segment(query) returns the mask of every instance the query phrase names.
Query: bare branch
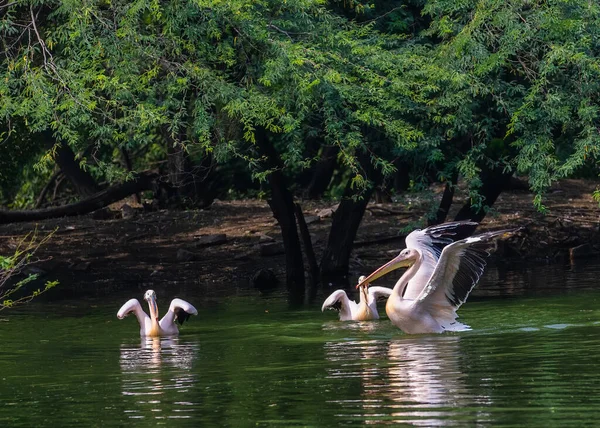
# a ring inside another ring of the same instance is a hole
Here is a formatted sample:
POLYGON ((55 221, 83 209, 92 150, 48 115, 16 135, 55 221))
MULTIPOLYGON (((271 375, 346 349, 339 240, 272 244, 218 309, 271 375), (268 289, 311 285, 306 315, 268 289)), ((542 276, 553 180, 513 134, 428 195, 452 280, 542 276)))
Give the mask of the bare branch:
POLYGON ((405 6, 397 6, 399 7, 395 7, 387 12, 381 15, 369 20, 368 20, 358 24, 361 25, 366 25, 368 24, 376 21, 383 18, 388 15, 399 9, 401 9, 405 6))
POLYGON ((42 53, 44 58, 44 64, 47 68, 48 64, 47 53, 51 60, 53 60, 53 58, 51 54, 47 48, 45 43, 40 34, 38 31, 36 24, 36 19, 33 10, 33 6, 30 6, 31 21, 33 29, 37 37, 39 43, 42 49, 42 53))
POLYGON ((7 4, 2 4, 2 2, 0 2, 0 9, 7 8, 18 3, 18 1, 12 1, 14 2, 5 3, 7 4))
POLYGON ((271 23, 269 23, 266 27, 271 28, 285 35, 291 40, 293 40, 291 35, 310 35, 310 33, 306 32, 292 32, 284 30, 275 25, 271 23))

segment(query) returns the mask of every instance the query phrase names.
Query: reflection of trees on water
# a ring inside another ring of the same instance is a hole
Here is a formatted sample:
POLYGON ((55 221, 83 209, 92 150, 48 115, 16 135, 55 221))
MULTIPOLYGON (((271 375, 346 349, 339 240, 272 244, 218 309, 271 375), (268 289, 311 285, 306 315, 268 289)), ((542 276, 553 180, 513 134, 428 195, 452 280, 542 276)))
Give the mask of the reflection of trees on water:
POLYGON ((191 370, 199 348, 198 343, 181 343, 178 338, 142 338, 140 346, 121 345, 120 362, 122 381, 122 395, 131 399, 131 406, 126 406, 124 411, 129 418, 141 419, 145 418, 162 419, 187 418, 192 417, 195 405, 185 394, 191 390, 196 382, 196 376, 191 370))
POLYGON ((402 337, 396 340, 372 340, 325 343, 326 358, 336 364, 328 371, 329 379, 359 380, 361 384, 361 399, 357 404, 355 397, 350 400, 332 400, 344 409, 338 413, 341 419, 359 416, 365 418, 366 424, 408 424, 418 426, 433 426, 459 424, 460 420, 457 415, 464 411, 473 422, 490 421, 490 414, 484 410, 474 414, 465 408, 491 406, 491 398, 474 392, 468 383, 459 346, 460 336, 435 336, 402 337))
POLYGON ((594 259, 580 260, 575 264, 571 264, 567 269, 563 263, 549 264, 531 264, 527 265, 519 264, 512 265, 500 264, 488 266, 478 285, 473 292, 473 296, 517 296, 546 293, 550 290, 564 291, 566 289, 594 289, 600 272, 600 264, 594 259))

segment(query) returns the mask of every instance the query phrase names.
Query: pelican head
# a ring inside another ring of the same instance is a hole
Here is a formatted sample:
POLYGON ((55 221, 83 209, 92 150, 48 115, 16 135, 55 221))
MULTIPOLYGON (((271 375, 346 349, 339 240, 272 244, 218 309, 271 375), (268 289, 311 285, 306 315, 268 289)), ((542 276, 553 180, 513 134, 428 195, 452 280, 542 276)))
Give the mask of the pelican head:
POLYGON ((155 291, 150 289, 151 290, 147 290, 144 295, 144 300, 151 302, 152 300, 156 300, 156 295, 155 291))
POLYGON ((396 257, 376 270, 367 277, 363 277, 359 278, 359 283, 357 288, 369 283, 394 270, 404 267, 410 267, 420 258, 420 254, 417 250, 410 248, 405 248, 396 257))
POLYGON ((145 299, 148 303, 150 310, 150 315, 151 319, 156 320, 157 320, 159 315, 158 313, 158 309, 156 299, 156 294, 154 290, 147 290, 144 295, 144 301, 145 299))

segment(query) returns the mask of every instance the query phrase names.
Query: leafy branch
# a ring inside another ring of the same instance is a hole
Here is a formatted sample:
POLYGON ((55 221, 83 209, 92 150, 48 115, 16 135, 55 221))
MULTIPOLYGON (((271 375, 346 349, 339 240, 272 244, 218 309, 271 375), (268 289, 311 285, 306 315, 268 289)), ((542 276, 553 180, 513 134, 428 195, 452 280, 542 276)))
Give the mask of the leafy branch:
POLYGON ((17 246, 13 255, 6 257, 0 255, 0 310, 4 309, 28 302, 39 295, 47 291, 57 285, 59 281, 47 281, 43 289, 37 289, 31 294, 13 300, 11 297, 20 290, 27 284, 37 279, 40 274, 27 274, 24 278, 19 280, 13 285, 11 281, 25 272, 26 268, 45 260, 35 258, 35 254, 41 246, 51 239, 56 230, 52 231, 40 240, 36 229, 21 239, 17 246))

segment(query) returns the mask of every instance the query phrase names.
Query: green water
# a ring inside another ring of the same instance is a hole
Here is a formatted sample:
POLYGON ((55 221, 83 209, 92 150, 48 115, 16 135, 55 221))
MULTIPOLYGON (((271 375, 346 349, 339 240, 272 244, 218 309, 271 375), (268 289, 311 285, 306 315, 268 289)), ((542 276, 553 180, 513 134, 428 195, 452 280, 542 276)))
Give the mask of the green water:
POLYGON ((35 303, 21 310, 0 313, 0 427, 138 426, 323 426, 395 425, 418 426, 574 426, 594 426, 600 418, 600 290, 595 291, 596 271, 577 280, 579 273, 549 274, 552 279, 534 287, 520 275, 498 279, 493 275, 458 313, 474 330, 454 334, 410 336, 402 334, 385 319, 368 323, 340 323, 333 312, 320 313, 320 301, 302 310, 289 310, 283 296, 260 297, 248 290, 229 297, 205 299, 202 294, 184 296, 196 304, 201 313, 185 325, 179 338, 150 341, 140 340, 135 317, 119 321, 115 316, 118 306, 138 292, 80 302, 35 303))

